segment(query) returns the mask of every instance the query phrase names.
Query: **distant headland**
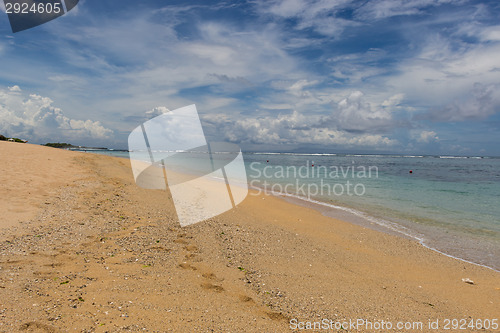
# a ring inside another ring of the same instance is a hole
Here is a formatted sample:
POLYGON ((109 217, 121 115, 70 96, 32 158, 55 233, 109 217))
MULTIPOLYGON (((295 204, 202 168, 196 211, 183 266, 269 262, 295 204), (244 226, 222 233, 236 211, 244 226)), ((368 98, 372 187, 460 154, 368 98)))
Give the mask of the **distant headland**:
POLYGON ((74 150, 109 150, 108 148, 104 147, 92 147, 82 146, 78 146, 68 143, 62 143, 59 142, 55 143, 48 143, 44 144, 44 146, 56 148, 74 150))
POLYGON ((21 139, 12 137, 14 138, 5 137, 4 135, 0 135, 0 141, 19 142, 17 143, 26 143, 29 141, 21 139))

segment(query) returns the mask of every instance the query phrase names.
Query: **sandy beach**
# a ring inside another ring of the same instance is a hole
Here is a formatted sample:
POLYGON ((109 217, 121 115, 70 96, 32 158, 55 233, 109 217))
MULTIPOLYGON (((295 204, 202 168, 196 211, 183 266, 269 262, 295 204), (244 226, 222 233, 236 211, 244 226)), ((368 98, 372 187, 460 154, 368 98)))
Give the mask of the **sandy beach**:
POLYGON ((142 189, 135 185, 128 160, 85 153, 72 152, 27 144, 0 142, 1 173, 0 266, 0 332, 63 332, 70 331, 93 332, 137 331, 174 332, 288 332, 302 324, 324 321, 343 323, 341 328, 330 327, 329 332, 429 332, 470 331, 495 332, 499 329, 446 329, 446 320, 498 320, 500 313, 500 273, 487 268, 457 260, 427 249, 414 241, 376 231, 325 216, 313 209, 296 205, 277 197, 249 195, 237 208, 204 222, 181 229, 168 191, 142 189), (364 326, 352 327, 345 324, 359 320, 375 323, 391 323, 392 329, 371 330, 364 326), (413 326, 396 329, 399 322, 413 326), (429 322, 439 324, 430 329, 429 322))

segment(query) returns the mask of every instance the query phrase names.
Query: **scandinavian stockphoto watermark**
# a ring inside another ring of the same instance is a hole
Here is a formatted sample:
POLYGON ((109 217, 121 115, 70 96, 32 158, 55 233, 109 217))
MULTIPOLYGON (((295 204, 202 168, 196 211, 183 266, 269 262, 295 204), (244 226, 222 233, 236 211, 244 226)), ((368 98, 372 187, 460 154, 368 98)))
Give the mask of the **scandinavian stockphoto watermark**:
POLYGON ((32 28, 48 22, 65 14, 74 8, 78 5, 79 0, 3 0, 5 13, 8 15, 9 22, 13 33, 18 32, 32 28))
POLYGON ((368 179, 378 178, 378 167, 373 165, 368 166, 362 165, 356 165, 353 160, 352 165, 317 165, 312 161, 307 161, 301 165, 291 165, 287 166, 279 165, 269 165, 269 163, 255 162, 250 163, 249 182, 250 187, 256 190, 250 195, 258 195, 263 194, 267 195, 276 194, 280 194, 291 195, 313 199, 317 197, 350 196, 363 196, 366 192, 366 186, 365 181, 368 179))
POLYGON ((147 121, 139 126, 130 133, 128 140, 130 159, 135 181, 138 186, 149 189, 156 189, 169 190, 172 197, 179 221, 182 226, 190 225, 220 214, 231 209, 244 200, 248 193, 248 186, 245 167, 242 153, 238 146, 223 142, 207 142, 195 104, 162 114, 147 121))
POLYGON ((128 140, 130 158, 133 174, 137 185, 143 188, 169 190, 171 195, 180 224, 186 226, 202 221, 232 209, 246 198, 249 186, 256 190, 250 193, 257 196, 263 193, 267 195, 276 194, 294 195, 311 199, 321 196, 363 196, 366 192, 365 180, 369 178, 378 178, 378 170, 377 166, 351 165, 316 165, 311 160, 302 165, 272 165, 267 162, 254 162, 249 165, 248 176, 241 150, 237 145, 223 142, 207 142, 195 104, 162 114, 147 121, 136 128, 130 133, 128 140))
POLYGON ((312 321, 308 320, 303 321, 296 318, 289 320, 289 328, 294 331, 333 331, 353 331, 368 332, 372 331, 383 332, 393 331, 397 332, 408 331, 420 331, 424 332, 439 331, 465 331, 488 330, 497 330, 499 327, 499 318, 475 318, 470 317, 462 318, 428 319, 424 321, 402 321, 380 320, 370 320, 365 318, 349 319, 328 319, 326 318, 312 321))

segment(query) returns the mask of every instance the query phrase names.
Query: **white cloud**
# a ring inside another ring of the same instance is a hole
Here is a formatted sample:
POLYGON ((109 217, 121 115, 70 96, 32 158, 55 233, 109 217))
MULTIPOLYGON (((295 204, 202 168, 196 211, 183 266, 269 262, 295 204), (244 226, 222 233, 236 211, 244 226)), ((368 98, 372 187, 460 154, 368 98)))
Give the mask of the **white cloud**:
POLYGON ((235 119, 228 116, 218 115, 207 115, 204 120, 219 129, 219 132, 223 134, 226 140, 239 143, 262 144, 276 145, 281 144, 308 144, 341 145, 345 147, 368 148, 387 148, 398 144, 397 140, 394 140, 382 135, 376 134, 360 134, 354 135, 344 131, 332 129, 324 125, 319 124, 320 119, 317 117, 306 116, 294 110, 291 114, 280 114, 277 116, 265 116, 257 118, 252 118, 248 117, 240 119, 235 119))
MULTIPOLYGON (((85 120, 86 121, 80 120, 70 119, 61 115, 60 118, 61 122, 59 124, 59 128, 63 128, 62 122, 69 122, 69 130, 77 132, 76 137, 81 136, 85 136, 90 137, 96 139, 104 139, 110 137, 112 131, 102 126, 99 121, 85 120)), ((73 133, 72 138, 76 136, 73 133)))
POLYGON ((296 82, 289 87, 288 90, 290 93, 298 97, 308 97, 312 96, 311 92, 304 90, 305 87, 314 85, 318 83, 318 81, 310 81, 303 79, 296 82))
POLYGON ((265 1, 257 1, 257 5, 260 12, 264 14, 271 14, 277 17, 286 18, 298 18, 297 29, 307 29, 311 28, 323 35, 337 37, 343 32, 346 27, 360 25, 356 21, 344 19, 335 15, 338 11, 347 7, 351 4, 352 0, 340 0, 336 1, 324 0, 315 0, 311 1, 299 0, 287 0, 265 1))
POLYGON ((319 80, 309 78, 313 75, 309 75, 307 79, 274 80, 270 82, 270 86, 266 93, 259 96, 258 103, 258 109, 273 109, 275 110, 294 109, 302 113, 317 114, 328 110, 333 98, 331 89, 325 88, 319 80))
MULTIPOLYGON (((188 39, 178 35, 169 20, 165 25, 157 24, 151 13, 137 13, 132 20, 117 20, 104 18, 99 26, 85 26, 68 29, 57 29, 61 37, 54 46, 71 68, 86 69, 78 82, 75 78, 59 74, 50 76, 57 86, 56 91, 64 91, 69 79, 72 85, 80 85, 71 92, 82 92, 100 103, 94 109, 106 106, 107 112, 99 115, 109 123, 116 119, 106 119, 107 114, 120 113, 125 118, 136 115, 142 110, 149 109, 157 105, 167 105, 172 109, 193 103, 200 107, 204 104, 211 109, 237 102, 224 93, 238 90, 249 89, 286 75, 292 79, 298 79, 305 76, 299 61, 283 50, 284 46, 279 29, 270 25, 252 26, 250 30, 227 23, 220 23, 204 20, 193 21, 192 25, 194 37, 188 39), (182 97, 182 91, 210 86, 217 90, 211 96, 205 91, 190 98, 182 97), (74 43, 80 46, 75 49, 74 43)), ((162 13, 173 9, 165 9, 162 13)))
POLYGON ((332 76, 345 86, 345 84, 361 86, 369 79, 385 73, 390 69, 383 66, 379 66, 378 62, 388 58, 388 53, 382 49, 378 48, 371 48, 364 52, 344 54, 327 59, 327 62, 331 68, 332 76))
POLYGON ((305 1, 301 0, 284 0, 282 1, 276 1, 266 2, 269 4, 268 11, 273 14, 285 17, 293 17, 298 15, 302 13, 306 5, 305 1))
MULTIPOLYGON (((216 13, 207 5, 185 6, 170 5, 156 11, 143 6, 131 15, 125 11, 109 16, 83 15, 44 26, 50 37, 39 43, 43 56, 63 60, 54 65, 44 57, 4 57, 3 79, 25 86, 35 86, 39 95, 50 96, 65 112, 63 116, 49 107, 41 118, 55 123, 67 132, 71 130, 98 136, 106 132, 92 129, 94 122, 63 120, 78 119, 80 113, 91 119, 100 119, 122 136, 116 142, 123 142, 126 133, 145 119, 144 110, 150 110, 146 117, 153 117, 163 112, 156 105, 166 105, 172 109, 196 103, 200 114, 211 116, 220 133, 235 141, 260 142, 344 143, 350 145, 376 143, 393 146, 394 128, 427 128, 417 123, 410 127, 406 121, 412 104, 420 114, 432 109, 426 119, 453 121, 457 119, 483 119, 494 112, 496 88, 491 92, 486 87, 499 82, 500 74, 498 26, 484 27, 479 23, 468 26, 464 14, 470 9, 453 6, 448 14, 441 10, 390 26, 379 26, 386 22, 373 22, 391 16, 430 13, 428 9, 448 1, 417 0, 413 1, 397 0, 360 1, 344 0, 256 0, 249 3, 257 9, 248 13, 251 20, 240 18, 241 12, 221 20, 205 13, 216 13), (485 91, 469 92, 474 82, 481 82, 485 91), (336 43, 346 30, 353 39, 336 43), (366 42, 380 28, 384 36, 366 42), (232 116, 227 119, 219 115, 223 112, 232 116), (355 24, 361 29, 345 30, 355 24), (188 32, 181 23, 189 23, 188 32), (459 21, 463 31, 456 30, 459 21)), ((422 137, 400 132, 397 137, 431 141, 432 135, 422 137)), ((12 45, 5 52, 17 51, 19 45, 12 45)), ((81 6, 82 11, 94 8, 81 6)))
POLYGON ((495 26, 493 27, 489 27, 483 31, 482 32, 482 36, 481 36, 483 41, 500 41, 500 26, 495 26))
POLYGON ((71 119, 65 115, 61 109, 53 106, 53 102, 50 98, 41 96, 36 94, 28 94, 23 92, 19 86, 15 85, 6 89, 0 89, 0 132, 6 135, 19 137, 33 141, 54 141, 82 139, 99 140, 110 138, 113 133, 110 129, 105 128, 99 121, 71 119))
POLYGON ((8 90, 11 92, 21 92, 21 90, 19 86, 17 85, 13 85, 15 86, 8 87, 8 90))
POLYGON ((436 132, 432 131, 422 130, 424 131, 412 131, 410 136, 418 142, 423 143, 428 143, 434 141, 438 141, 439 139, 436 132))
POLYGON ((452 101, 458 101, 464 96, 469 94, 472 87, 477 81, 486 86, 499 83, 500 77, 500 56, 500 43, 496 42, 473 44, 465 44, 440 35, 432 35, 426 41, 418 53, 413 57, 403 61, 397 66, 398 74, 390 76, 385 80, 385 84, 388 89, 396 89, 401 92, 416 105, 428 108, 436 108, 448 104, 452 101))
POLYGON ((460 26, 455 34, 458 35, 462 34, 469 37, 474 37, 478 39, 482 42, 496 42, 500 41, 500 25, 488 26, 484 26, 480 25, 475 22, 471 22, 469 23, 465 23, 460 26))
POLYGON ((167 108, 163 106, 159 106, 145 112, 146 117, 147 119, 151 119, 166 113, 170 112, 171 111, 167 108))
POLYGON ((361 8, 356 11, 357 17, 365 19, 382 19, 394 16, 409 15, 413 15, 421 13, 423 8, 431 6, 437 6, 448 3, 453 3, 457 4, 465 2, 458 0, 413 0, 409 1, 405 0, 380 0, 376 1, 367 1, 361 8))
POLYGON ((262 104, 259 106, 263 109, 274 110, 289 110, 294 108, 289 104, 283 103, 282 104, 278 103, 277 103, 272 103, 268 104, 262 104))
POLYGON ((381 105, 384 107, 391 107, 396 106, 400 104, 404 98, 404 94, 400 93, 395 95, 394 95, 387 99, 383 101, 381 105))
POLYGON ((204 96, 200 101, 198 105, 200 112, 205 113, 209 111, 219 111, 223 108, 228 106, 233 105, 237 102, 237 100, 233 98, 220 97, 204 96))
POLYGON ((454 101, 441 109, 435 109, 420 117, 421 118, 426 118, 437 121, 453 122, 471 120, 482 120, 496 113, 500 112, 500 85, 494 84, 484 85, 480 83, 475 83, 471 92, 465 96, 469 96, 464 100, 461 98, 454 101))
POLYGON ((185 52, 201 59, 211 61, 215 65, 219 66, 224 65, 231 62, 235 58, 236 54, 235 50, 228 46, 213 45, 206 43, 189 43, 183 46, 184 52, 185 52))
POLYGON ((360 91, 353 91, 334 106, 333 114, 329 117, 327 121, 336 125, 340 129, 353 132, 371 132, 386 131, 396 125, 393 116, 393 111, 392 107, 402 99, 402 95, 395 95, 380 105, 373 104, 365 100, 364 94, 360 91))
POLYGON ((433 6, 438 6, 449 3, 460 4, 467 0, 389 0, 367 1, 362 3, 352 0, 307 0, 256 0, 258 10, 263 14, 269 14, 286 19, 291 18, 296 18, 298 22, 296 26, 297 29, 313 29, 324 36, 339 37, 346 28, 365 25, 366 21, 383 19, 395 16, 422 14, 424 9, 433 6), (353 11, 353 18, 346 19, 343 15, 338 15, 346 10, 353 11))

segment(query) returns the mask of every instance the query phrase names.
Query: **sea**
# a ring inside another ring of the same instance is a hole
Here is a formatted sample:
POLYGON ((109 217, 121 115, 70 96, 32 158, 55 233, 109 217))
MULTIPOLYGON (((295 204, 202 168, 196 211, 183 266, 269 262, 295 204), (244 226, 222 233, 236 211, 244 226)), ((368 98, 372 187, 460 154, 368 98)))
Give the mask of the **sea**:
MULTIPOLYGON (((252 152, 244 154, 247 181, 250 187, 262 194, 277 195, 295 203, 320 210, 325 215, 338 218, 370 228, 416 240, 424 246, 449 256, 500 271, 500 157, 472 156, 381 155, 357 154, 315 154, 252 152)), ((90 152, 128 158, 128 151, 99 150, 90 152)))

